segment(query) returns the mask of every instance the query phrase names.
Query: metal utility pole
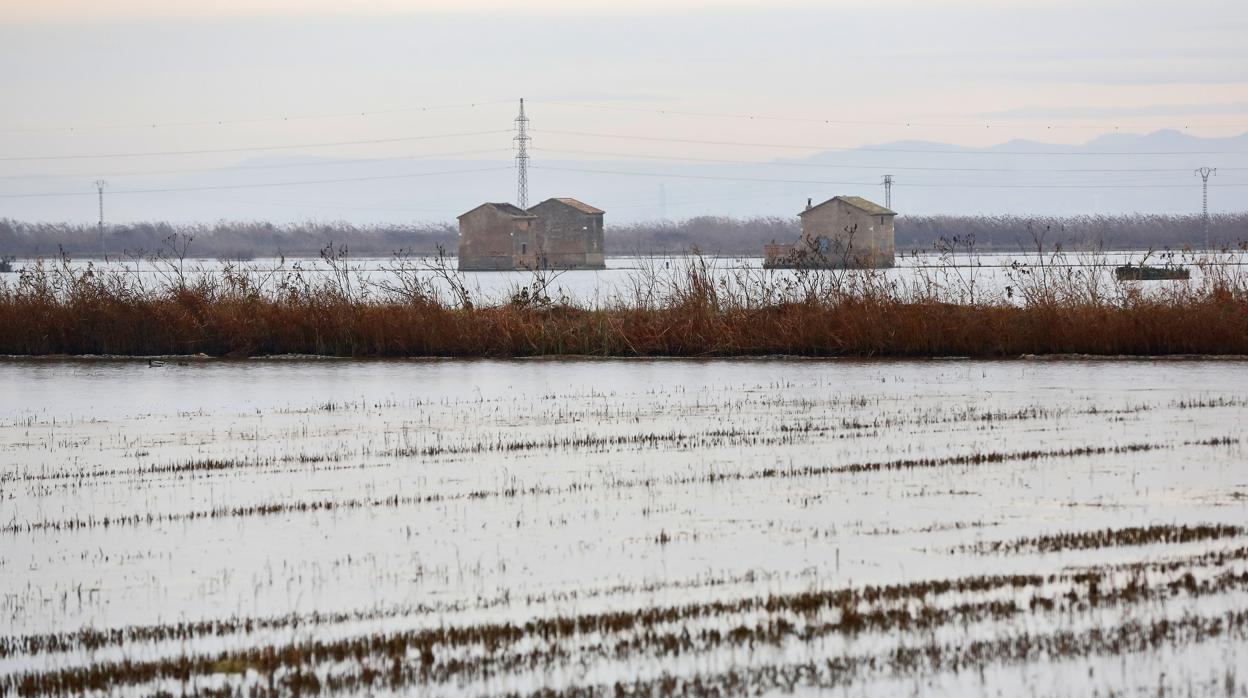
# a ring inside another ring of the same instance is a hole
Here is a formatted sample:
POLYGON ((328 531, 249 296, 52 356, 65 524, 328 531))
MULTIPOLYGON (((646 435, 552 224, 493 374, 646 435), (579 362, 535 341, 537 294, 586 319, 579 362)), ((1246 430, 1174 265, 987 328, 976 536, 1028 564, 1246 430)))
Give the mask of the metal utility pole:
POLYGON ((104 203, 103 192, 108 183, 104 180, 100 179, 94 182, 94 186, 96 187, 98 196, 98 216, 97 230, 101 254, 107 257, 104 238, 104 203))
POLYGON ((102 233, 104 226, 104 206, 103 193, 104 189, 107 185, 106 181, 101 179, 94 182, 94 186, 96 187, 98 194, 98 230, 102 233))
POLYGON ((1208 210, 1208 181, 1210 176, 1216 173, 1216 168, 1202 167, 1194 170, 1194 174, 1202 179, 1202 221, 1203 229, 1206 241, 1206 250, 1210 245, 1209 232, 1210 226, 1210 222, 1208 210))
POLYGON ((523 98, 521 98, 519 114, 515 120, 517 133, 513 140, 516 144, 516 162, 518 175, 517 190, 518 207, 527 210, 528 194, 528 188, 527 165, 529 158, 528 150, 530 139, 528 132, 529 119, 525 115, 523 98))
POLYGON ((885 174, 883 177, 883 183, 885 191, 885 207, 891 209, 891 189, 893 182, 893 175, 889 174, 885 174))

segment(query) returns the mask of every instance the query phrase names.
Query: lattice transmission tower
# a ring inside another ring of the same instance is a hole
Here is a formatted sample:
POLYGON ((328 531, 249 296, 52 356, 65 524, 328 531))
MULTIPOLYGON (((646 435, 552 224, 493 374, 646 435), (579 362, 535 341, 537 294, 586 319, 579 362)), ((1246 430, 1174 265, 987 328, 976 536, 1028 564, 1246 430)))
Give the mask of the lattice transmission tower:
POLYGON ((1202 179, 1202 225, 1204 234, 1206 241, 1206 249, 1208 249, 1210 244, 1210 222, 1208 210, 1208 181, 1210 176, 1216 174, 1216 168, 1202 167, 1194 170, 1194 174, 1202 179))
POLYGON ((885 174, 883 177, 883 183, 885 191, 885 208, 891 209, 891 190, 894 180, 893 175, 889 174, 885 174))
POLYGON ((105 180, 100 179, 94 182, 94 186, 97 190, 98 196, 98 221, 97 228, 102 233, 104 226, 104 200, 103 196, 104 188, 108 185, 105 180))
POLYGON ((107 185, 106 180, 100 179, 94 182, 94 186, 97 190, 98 200, 98 213, 97 234, 98 242, 100 249, 100 254, 107 258, 107 253, 104 228, 105 224, 104 211, 104 190, 107 185))
POLYGON ((520 208, 527 210, 528 194, 528 181, 527 168, 529 157, 529 145, 531 139, 528 134, 529 120, 524 111, 524 99, 520 98, 519 116, 515 119, 517 135, 513 139, 516 145, 517 187, 517 203, 520 208))

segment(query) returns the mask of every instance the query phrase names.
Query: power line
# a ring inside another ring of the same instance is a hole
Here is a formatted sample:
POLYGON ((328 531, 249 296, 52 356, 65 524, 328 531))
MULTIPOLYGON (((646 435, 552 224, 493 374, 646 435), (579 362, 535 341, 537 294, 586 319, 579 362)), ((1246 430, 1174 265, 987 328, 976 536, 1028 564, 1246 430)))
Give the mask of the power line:
MULTIPOLYGON (((1122 124, 1100 123, 1056 124, 1049 122, 928 121, 911 119, 901 120, 857 120, 840 118, 800 117, 750 113, 721 112, 578 103, 553 100, 528 100, 532 103, 565 108, 688 117, 855 126, 869 126, 963 128, 980 130, 1017 128, 1038 129, 1094 129, 1120 131, 1122 124)), ((362 118, 392 114, 467 109, 510 103, 510 97, 466 102, 333 112, 288 114, 255 117, 208 119, 189 121, 164 121, 157 119, 121 124, 93 124, 22 126, 0 127, 0 133, 73 132, 119 130, 142 130, 223 126, 329 119, 362 118)), ((1130 124, 1136 128, 1190 130, 1189 124, 1130 124)), ((1200 124, 1207 127, 1242 128, 1247 124, 1237 123, 1200 124)))
MULTIPOLYGON (((116 195, 227 190, 338 183, 387 180, 500 171, 511 169, 507 166, 492 167, 432 172, 330 179, 291 181, 226 185, 117 190, 111 192, 116 195)), ((83 192, 50 192, 46 193, 14 194, 0 194, 0 198, 7 199, 67 197, 83 196, 83 192)))
MULTIPOLYGON (((473 173, 492 172, 507 170, 509 166, 490 167, 406 174, 223 185, 111 190, 118 195, 227 190, 388 180, 473 173)), ((815 180, 658 173, 535 165, 532 167, 549 170, 582 173, 650 177, 665 179, 694 179, 698 180, 854 186, 877 186, 879 182, 815 180)), ((908 182, 902 186, 908 187, 969 189, 974 188, 1011 189, 1142 189, 1191 188, 1197 184, 1134 184, 1022 185, 964 183, 958 184, 908 182)), ((0 194, 0 199, 51 198, 85 196, 85 192, 41 192, 43 193, 0 194)), ((1248 187, 1246 182, 1209 185, 1217 187, 1248 187)))
POLYGON ((1103 151, 1048 152, 1026 151, 984 150, 916 149, 895 148, 784 144, 747 142, 719 141, 662 137, 555 130, 540 130, 541 133, 580 137, 651 141, 710 145, 811 150, 899 153, 914 154, 993 155, 1046 156, 1116 156, 1120 157, 1145 156, 1216 155, 1248 155, 1248 151, 1145 151, 1125 152, 1103 151))
POLYGON ((455 104, 416 106, 386 109, 330 113, 286 115, 263 117, 175 122, 153 122, 104 125, 48 126, 12 127, 0 128, 0 133, 57 132, 62 131, 68 132, 110 130, 136 130, 212 126, 223 126, 247 124, 375 116, 388 114, 436 111, 455 109, 466 109, 509 102, 508 98, 455 104))
POLYGON ((745 177, 702 175, 637 172, 614 170, 576 168, 542 165, 534 165, 536 169, 581 173, 604 174, 634 176, 643 176, 661 178, 691 179, 721 181, 732 181, 807 184, 829 184, 849 186, 859 186, 876 184, 872 182, 860 182, 784 179, 745 177))
POLYGON ((213 197, 212 203, 238 204, 252 206, 261 206, 285 208, 312 209, 334 209, 367 211, 431 213, 443 214, 458 213, 460 209, 403 207, 379 205, 354 205, 320 201, 296 201, 267 199, 263 200, 255 200, 213 197))
MULTIPOLYGON (((834 185, 849 186, 877 186, 879 182, 785 179, 681 174, 659 173, 562 167, 542 165, 534 168, 568 172, 663 178, 695 179, 702 180, 834 185)), ((916 183, 906 182, 902 186, 908 187, 973 189, 978 188, 1009 189, 1146 189, 1169 188, 1191 188, 1198 185, 1190 184, 1095 184, 1049 185, 1042 184, 1028 185, 1005 185, 966 183, 962 184, 916 183)), ((1212 186, 1239 187, 1248 187, 1248 182, 1212 186)))
MULTIPOLYGON (((548 148, 536 148, 529 146, 530 151, 537 150, 548 153, 603 156, 644 160, 746 165, 751 166, 863 170, 878 171, 882 167, 902 171, 943 172, 1031 173, 1142 174, 1187 173, 1190 168, 1017 168, 971 167, 936 167, 889 165, 864 165, 783 161, 764 161, 690 157, 640 153, 629 153, 548 148)), ((514 147, 364 158, 342 159, 311 162, 228 166, 222 167, 161 169, 157 170, 0 175, 1 180, 71 179, 102 175, 111 178, 153 176, 160 175, 235 172, 344 166, 355 164, 377 164, 407 160, 421 160, 514 152, 514 147)), ((1222 171, 1246 171, 1248 167, 1222 167, 1222 171)))
POLYGON ((437 139, 509 133, 508 130, 481 131, 398 137, 393 138, 296 144, 173 151, 129 152, 123 153, 64 155, 14 156, 0 157, 0 161, 24 161, 121 158, 188 155, 286 150, 326 147, 393 143, 437 139))
POLYGON ((1216 168, 1202 167, 1195 170, 1195 174, 1201 178, 1202 182, 1202 214, 1207 220, 1208 216, 1208 196, 1207 194, 1209 177, 1217 172, 1216 168))
MULTIPOLYGON (((740 113, 711 112, 622 106, 618 105, 589 104, 539 100, 534 103, 558 107, 657 114, 655 115, 732 119, 738 120, 813 123, 833 125, 913 127, 970 128, 984 130, 1003 127, 1001 123, 982 122, 927 122, 915 120, 894 121, 880 120, 853 120, 813 117, 796 117, 740 113)), ((1009 127, 1021 128, 1068 129, 1083 129, 1120 130, 1120 124, 1096 124, 1008 123, 1009 127)), ((1132 125, 1138 128, 1189 130, 1189 125, 1185 124, 1179 129, 1176 124, 1163 125, 1132 125)), ((1244 128, 1244 123, 1206 124, 1206 126, 1244 128)))
POLYGON ((93 182, 98 194, 98 210, 99 216, 97 228, 101 254, 107 256, 107 251, 105 246, 104 225, 104 200, 103 195, 104 189, 107 185, 106 181, 101 178, 93 182))
POLYGON ((516 145, 516 154, 515 159, 517 171, 517 200, 519 208, 527 211, 528 193, 528 177, 527 172, 529 156, 528 151, 530 139, 528 135, 528 128, 529 120, 525 114, 523 97, 519 103, 519 114, 515 120, 516 128, 516 135, 513 139, 516 145))
POLYGON ((99 179, 94 182, 94 185, 97 190, 99 199, 98 204, 98 210, 99 214, 98 227, 101 232, 104 227, 104 209, 103 192, 108 183, 104 179, 99 179))
MULTIPOLYGON (((817 168, 832 169, 861 169, 877 171, 883 167, 895 170, 944 172, 1033 173, 1093 173, 1097 174, 1118 173, 1136 174, 1159 173, 1185 173, 1189 171, 1187 167, 1165 168, 1027 168, 955 167, 880 165, 857 165, 851 164, 745 160, 612 152, 539 147, 534 149, 542 152, 629 158, 644 160, 662 160, 758 166, 817 168)), ((1224 167, 1223 170, 1232 171, 1248 170, 1248 167, 1224 167)))
MULTIPOLYGON (((294 169, 308 167, 322 167, 361 164, 382 163, 406 160, 419 160, 487 154, 497 154, 501 152, 511 152, 511 148, 496 148, 488 149, 366 158, 329 160, 310 162, 258 165, 241 165, 207 168, 185 168, 103 173, 109 177, 131 177, 176 174, 184 174, 283 169, 294 169)), ((10 175, 0 175, 0 180, 43 179, 66 179, 93 176, 100 173, 81 173, 10 175)))
POLYGON ((1216 168, 1202 167, 1195 170, 1194 173, 1202 179, 1202 212, 1203 226, 1206 238, 1206 246, 1208 246, 1209 230, 1208 197, 1208 183, 1209 177, 1217 172, 1216 168))
MULTIPOLYGON (((680 207, 727 201, 735 201, 780 198, 785 199, 791 199, 793 195, 780 191, 772 191, 760 194, 702 197, 694 199, 684 199, 668 200, 664 197, 665 205, 680 207)), ((606 207, 610 210, 623 209, 653 208, 655 204, 652 198, 631 200, 620 203, 612 203, 606 207)), ((666 218, 666 215, 659 218, 666 218)))

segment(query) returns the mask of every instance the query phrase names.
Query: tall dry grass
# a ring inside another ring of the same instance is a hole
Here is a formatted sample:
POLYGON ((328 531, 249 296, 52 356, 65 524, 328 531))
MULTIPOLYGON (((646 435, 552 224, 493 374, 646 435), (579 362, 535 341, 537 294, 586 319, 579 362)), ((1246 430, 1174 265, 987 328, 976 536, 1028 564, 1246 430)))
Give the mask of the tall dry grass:
POLYGON ((988 289, 978 277, 973 246, 952 247, 905 279, 877 271, 819 270, 779 273, 756 269, 717 270, 714 260, 691 256, 674 271, 647 266, 634 273, 623 295, 592 304, 552 298, 553 277, 536 272, 530 284, 499 300, 486 301, 441 257, 429 261, 398 254, 379 280, 354 268, 344 249, 326 248, 315 268, 297 263, 266 268, 230 263, 203 269, 188 260, 186 242, 154 261, 160 273, 146 276, 127 268, 76 265, 64 258, 29 263, 16 279, 0 283, 0 355, 98 354, 243 356, 289 354, 366 357, 595 355, 600 356, 740 356, 781 354, 815 356, 1006 356, 1073 353, 1101 355, 1248 354, 1248 284, 1239 268, 1200 258, 1198 280, 1144 292, 1140 284, 1114 282, 1104 269, 1070 265, 1063 254, 1040 250, 1009 270, 1009 286, 988 289))

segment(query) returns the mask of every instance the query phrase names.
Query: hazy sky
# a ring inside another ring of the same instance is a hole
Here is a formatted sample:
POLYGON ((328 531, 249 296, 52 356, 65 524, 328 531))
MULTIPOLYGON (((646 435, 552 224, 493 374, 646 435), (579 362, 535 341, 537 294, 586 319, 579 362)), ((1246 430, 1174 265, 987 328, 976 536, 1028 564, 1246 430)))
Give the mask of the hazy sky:
POLYGON ((537 157, 579 158, 619 152, 759 159, 809 154, 821 146, 851 146, 912 138, 981 146, 1021 138, 1077 144, 1107 132, 1173 128, 1204 137, 1248 132, 1248 1, 1221 1, 845 1, 649 0, 621 3, 586 0, 375 2, 268 0, 122 0, 114 2, 0 0, 0 95, 0 173, 5 191, 36 191, 39 183, 18 176, 227 166, 257 155, 304 153, 338 157, 462 154, 455 157, 506 160, 509 135, 493 132, 510 128, 517 97, 529 99, 537 157), (78 158, 83 155, 245 148, 383 139, 375 144, 123 158, 78 158), (680 143, 681 139, 812 146, 808 150, 680 143), (675 141, 629 142, 600 134, 641 135, 675 141))

